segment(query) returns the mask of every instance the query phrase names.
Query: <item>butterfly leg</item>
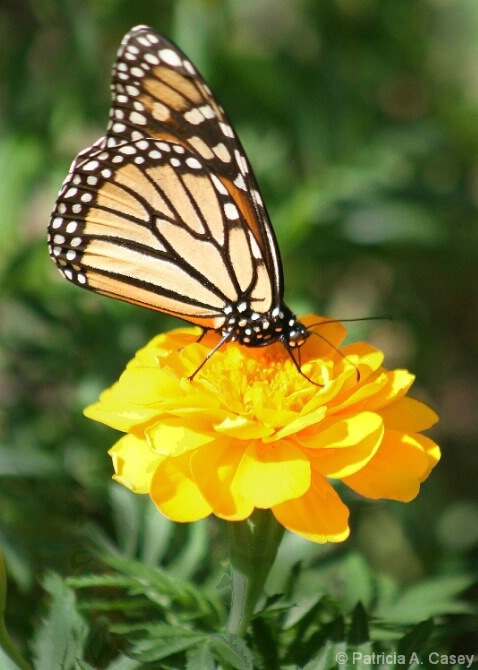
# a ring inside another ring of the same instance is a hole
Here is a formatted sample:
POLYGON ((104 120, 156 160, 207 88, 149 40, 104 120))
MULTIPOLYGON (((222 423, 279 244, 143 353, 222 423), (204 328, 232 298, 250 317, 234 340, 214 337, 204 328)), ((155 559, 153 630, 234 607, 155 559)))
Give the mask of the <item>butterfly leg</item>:
MULTIPOLYGON (((188 378, 189 381, 193 381, 193 380, 196 375, 203 367, 216 351, 218 351, 221 346, 229 340, 232 336, 233 332, 231 331, 222 336, 221 340, 219 341, 207 355, 195 371, 188 378)), ((198 342, 202 339, 206 332, 206 329, 205 329, 198 340, 198 342)))

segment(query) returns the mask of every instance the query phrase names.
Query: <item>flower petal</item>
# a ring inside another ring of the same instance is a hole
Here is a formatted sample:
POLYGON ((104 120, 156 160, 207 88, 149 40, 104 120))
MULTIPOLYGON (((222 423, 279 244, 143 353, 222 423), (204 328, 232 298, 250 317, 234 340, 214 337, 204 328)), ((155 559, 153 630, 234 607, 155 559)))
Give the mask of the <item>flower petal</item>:
POLYGON ((441 454, 440 449, 431 439, 426 436, 419 434, 414 434, 414 438, 418 444, 422 447, 427 456, 428 460, 428 466, 424 473, 420 481, 422 482, 428 477, 430 473, 441 458, 441 454))
POLYGON ((310 467, 309 460, 298 447, 286 441, 279 441, 261 448, 261 443, 254 440, 244 452, 231 487, 235 494, 243 496, 255 507, 262 508, 269 508, 285 500, 301 496, 310 487, 310 467))
POLYGON ((277 520, 287 529, 312 541, 320 543, 345 541, 349 534, 348 519, 349 511, 340 498, 333 487, 320 475, 313 473, 311 486, 303 496, 282 503, 273 507, 272 511, 277 520))
POLYGON ((416 433, 428 429, 438 421, 438 415, 426 404, 413 398, 404 397, 399 400, 388 405, 378 411, 384 420, 384 424, 387 428, 409 433, 416 433))
MULTIPOLYGON (((358 472, 341 480, 359 494, 372 499, 384 498, 408 502, 417 496, 421 482, 425 478, 430 466, 430 458, 415 436, 392 430, 386 430, 380 448, 368 464, 358 472)), ((430 455, 433 459, 433 450, 430 455)))
POLYGON ((234 416, 236 417, 227 417, 220 423, 214 426, 214 430, 219 433, 225 435, 239 439, 247 440, 263 438, 270 435, 274 432, 272 428, 250 419, 246 417, 234 416))
POLYGON ((211 506, 215 515, 221 518, 233 521, 242 520, 250 516, 255 506, 243 496, 232 489, 231 485, 244 452, 244 446, 239 442, 235 444, 229 439, 217 440, 213 443, 198 449, 192 454, 190 464, 192 475, 203 496, 211 506))
POLYGON ((152 449, 158 454, 166 455, 175 457, 209 443, 214 440, 214 435, 201 433, 185 425, 184 419, 175 417, 166 416, 162 417, 160 421, 149 427, 145 431, 145 436, 152 449))
POLYGON ((152 478, 163 457, 154 453, 148 445, 145 439, 140 438, 133 435, 126 435, 117 442, 108 452, 111 455, 115 472, 114 479, 136 493, 149 493, 152 478))
POLYGON ((336 420, 326 429, 309 441, 315 446, 307 450, 313 468, 325 476, 340 479, 350 476, 365 466, 373 457, 379 448, 383 437, 384 431, 381 417, 369 412, 365 412, 348 419, 336 420))
POLYGON ((319 408, 306 414, 300 416, 278 431, 269 439, 264 439, 264 442, 269 442, 284 438, 303 430, 313 425, 317 424, 324 419, 327 411, 327 407, 319 407, 319 408))
POLYGON ((383 407, 391 403, 396 401, 404 396, 414 382, 415 376, 410 373, 406 370, 400 370, 386 371, 387 382, 378 393, 370 397, 367 403, 365 403, 364 408, 372 410, 383 407))
POLYGON ((153 501, 160 511, 169 519, 179 522, 192 522, 206 517, 212 512, 212 508, 202 495, 192 477, 189 465, 190 459, 190 454, 186 453, 175 458, 171 457, 164 459, 155 472, 151 482, 150 494, 153 501))

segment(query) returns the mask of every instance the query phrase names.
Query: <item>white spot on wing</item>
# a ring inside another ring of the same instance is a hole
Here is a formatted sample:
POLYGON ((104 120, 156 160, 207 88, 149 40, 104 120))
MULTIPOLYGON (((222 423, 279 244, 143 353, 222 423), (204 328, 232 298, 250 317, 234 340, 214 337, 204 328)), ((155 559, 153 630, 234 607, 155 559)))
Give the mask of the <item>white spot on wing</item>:
POLYGON ((135 124, 140 125, 145 125, 147 124, 147 120, 145 116, 136 111, 135 111, 130 114, 130 121, 135 124))
POLYGON ((234 132, 231 127, 227 124, 220 122, 220 127, 223 133, 226 137, 233 138, 234 136, 234 132))
POLYGON ((243 190, 246 190, 246 185, 243 177, 242 174, 239 174, 236 178, 233 183, 239 188, 243 190))
POLYGON ((213 174, 211 174, 211 178, 218 192, 222 194, 223 195, 228 195, 228 193, 227 189, 217 176, 213 174))
POLYGON ((197 108, 193 108, 185 113, 184 117, 187 122, 192 124, 197 125, 203 122, 205 118, 201 111, 197 108))
POLYGON ((162 60, 170 65, 177 67, 181 65, 182 63, 181 59, 177 53, 170 49, 166 48, 159 51, 159 55, 162 60))
POLYGON ((226 203, 224 206, 224 211, 226 215, 227 218, 231 220, 237 220, 239 217, 239 213, 236 207, 233 203, 226 203))

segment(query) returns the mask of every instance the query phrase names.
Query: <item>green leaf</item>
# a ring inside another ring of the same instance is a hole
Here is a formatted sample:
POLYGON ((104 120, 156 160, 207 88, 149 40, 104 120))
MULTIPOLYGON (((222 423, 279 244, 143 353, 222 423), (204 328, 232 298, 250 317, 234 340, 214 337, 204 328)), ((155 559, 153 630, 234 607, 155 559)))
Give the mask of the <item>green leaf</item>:
POLYGON ((397 649, 397 654, 403 654, 406 658, 410 658, 412 654, 419 653, 424 649, 426 644, 430 639, 434 630, 433 620, 429 619, 418 624, 410 631, 398 642, 397 649))
POLYGON ((140 542, 142 523, 142 500, 133 494, 127 489, 121 486, 115 485, 111 485, 109 489, 110 500, 116 532, 121 549, 125 556, 129 557, 133 557, 140 542))
POLYGON ((457 613, 469 613, 474 611, 471 605, 456 599, 459 594, 472 585, 474 581, 470 575, 457 575, 459 576, 442 577, 419 582, 408 589, 392 604, 387 608, 381 609, 376 612, 377 616, 391 623, 401 623, 408 624, 421 622, 434 616, 457 613))
POLYGON ((43 579, 43 587, 50 594, 51 600, 48 614, 35 636, 33 644, 33 649, 36 660, 35 666, 36 670, 50 670, 57 667, 63 670, 74 670, 78 667, 77 661, 83 658, 83 649, 88 633, 87 625, 77 611, 74 592, 68 588, 60 576, 50 573, 43 579))
POLYGON ((279 667, 278 638, 275 621, 268 618, 257 617, 252 620, 252 625, 255 653, 267 662, 266 667, 279 667))
POLYGON ((316 656, 307 663, 303 668, 303 670, 334 670, 338 667, 337 662, 337 655, 340 649, 344 647, 343 643, 337 644, 329 640, 328 640, 316 656))
POLYGON ((369 641, 368 620, 369 618, 367 613, 361 602, 358 602, 355 608, 354 608, 352 620, 350 628, 348 632, 348 643, 351 645, 360 645, 369 641))
POLYGON ((174 559, 170 565, 170 569, 174 571, 175 576, 184 579, 190 578, 198 569, 199 565, 206 555, 209 549, 209 526, 204 520, 189 524, 188 533, 188 540, 183 549, 174 559))
POLYGON ((143 662, 151 662, 161 660, 173 655, 191 648, 203 643, 208 636, 204 633, 200 633, 176 626, 170 626, 162 624, 157 624, 146 628, 150 639, 143 639, 134 643, 130 653, 135 658, 143 662))
POLYGON ((113 660, 104 670, 140 670, 141 664, 137 660, 121 655, 113 660))
POLYGON ((0 648, 0 668, 2 668, 2 670, 18 670, 19 666, 15 663, 13 661, 9 656, 7 656, 5 652, 0 648))
POLYGON ((151 499, 148 498, 145 500, 143 537, 141 549, 141 557, 148 565, 156 565, 160 564, 170 546, 171 541, 173 537, 175 527, 175 523, 160 514, 151 499))
POLYGON ((208 640, 194 650, 189 653, 186 668, 186 670, 215 670, 216 665, 210 650, 209 641, 208 640))
POLYGON ((237 670, 252 670, 254 667, 253 654, 243 639, 238 636, 230 634, 219 634, 210 636, 210 645, 220 659, 237 670))
POLYGON ((369 607, 374 593, 373 577, 369 566, 364 557, 359 554, 354 552, 345 559, 343 566, 343 587, 342 587, 344 603, 347 608, 353 608, 359 600, 367 607, 369 607))
POLYGON ((310 596, 302 597, 293 607, 289 607, 283 626, 283 630, 287 630, 300 623, 306 618, 308 619, 313 618, 324 596, 323 594, 314 594, 310 596))

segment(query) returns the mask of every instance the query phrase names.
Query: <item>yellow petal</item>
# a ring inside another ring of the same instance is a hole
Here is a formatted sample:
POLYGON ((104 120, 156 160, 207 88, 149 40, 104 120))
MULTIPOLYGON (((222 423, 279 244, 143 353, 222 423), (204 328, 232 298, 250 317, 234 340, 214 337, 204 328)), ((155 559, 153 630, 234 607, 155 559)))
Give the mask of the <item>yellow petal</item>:
POLYGON ((186 453, 176 458, 165 458, 156 470, 152 479, 150 493, 152 500, 161 512, 169 519, 179 522, 192 522, 206 517, 212 512, 212 508, 203 497, 196 483, 193 481, 189 466, 190 454, 186 453))
POLYGON ((441 458, 441 454, 440 449, 431 439, 423 435, 419 434, 414 434, 414 438, 416 441, 422 448, 426 454, 428 459, 428 466, 425 472, 424 472, 420 481, 424 481, 441 458))
POLYGON ((350 362, 359 369, 360 377, 360 382, 365 382, 371 373, 378 371, 384 359, 384 354, 367 343, 363 342, 358 342, 340 348, 344 358, 340 361, 344 367, 350 367, 350 362))
POLYGON ((368 435, 374 433, 382 424, 382 419, 378 414, 370 412, 361 412, 357 414, 349 416, 333 417, 324 421, 318 426, 318 430, 313 432, 305 432, 305 434, 297 436, 299 443, 305 447, 311 449, 329 449, 346 448, 354 445, 361 441, 368 435))
POLYGON ((152 478, 163 457, 154 453, 147 444, 146 440, 137 437, 133 435, 126 435, 117 442, 108 452, 111 455, 115 472, 114 479, 136 493, 149 493, 152 478))
POLYGON ((244 453, 236 473, 232 486, 235 495, 240 495, 247 499, 254 507, 269 508, 283 501, 303 495, 310 485, 310 465, 307 458, 297 446, 285 441, 278 441, 261 449, 259 442, 252 442, 244 453))
POLYGON ((158 417, 158 410, 146 407, 134 406, 124 406, 120 408, 117 402, 112 406, 102 402, 97 402, 85 408, 83 412, 86 417, 102 423, 123 432, 129 432, 134 430, 140 425, 146 425, 158 417))
POLYGON ((275 433, 270 439, 265 439, 264 442, 267 442, 284 438, 288 436, 303 430, 322 421, 325 416, 327 411, 327 407, 318 407, 320 408, 298 417, 283 428, 275 433))
POLYGON ((312 473, 312 483, 308 491, 302 496, 275 506, 272 510, 277 520, 287 529, 312 541, 319 543, 344 541, 349 535, 348 519, 349 511, 327 480, 316 473, 312 473))
POLYGON ((231 484, 244 452, 244 447, 238 442, 234 443, 228 439, 223 440, 217 440, 213 443, 198 449, 192 454, 190 464, 192 475, 202 494, 212 508, 215 515, 221 518, 233 521, 242 520, 250 516, 254 507, 245 497, 232 489, 231 484))
MULTIPOLYGON (((368 412, 357 416, 349 421, 339 423, 348 423, 351 428, 349 435, 341 435, 338 422, 328 430, 324 431, 325 435, 330 434, 330 446, 324 448, 307 450, 312 467, 323 475, 332 478, 341 479, 349 476, 361 469, 371 460, 379 448, 383 438, 384 430, 381 418, 377 415, 368 412)), ((320 433, 318 437, 324 438, 324 434, 320 433)))
POLYGON ((184 453, 197 448, 214 440, 214 435, 201 433, 186 427, 183 419, 175 417, 162 417, 160 421, 149 427, 145 431, 145 435, 152 449, 158 454, 170 456, 179 456, 184 453))
POLYGON ((328 404, 330 414, 339 414, 344 412, 355 413, 365 409, 366 402, 371 398, 375 397, 387 383, 387 377, 385 372, 373 371, 369 376, 366 382, 356 383, 356 378, 354 375, 354 383, 343 389, 341 393, 332 398, 328 404))
POLYGON ((236 416, 231 416, 226 418, 220 423, 214 426, 214 430, 218 433, 239 439, 245 440, 258 439, 271 435, 273 432, 273 428, 260 424, 257 420, 252 420, 246 417, 236 416))
POLYGON ((336 356, 336 351, 346 334, 346 330, 342 323, 334 319, 326 317, 319 317, 315 315, 306 315, 299 320, 308 328, 313 325, 312 332, 317 335, 309 337, 301 348, 301 353, 303 361, 311 359, 326 359, 336 356))
POLYGON ((420 483, 426 475, 429 468, 429 459, 427 454, 414 436, 391 430, 386 430, 382 443, 376 454, 366 466, 355 474, 341 480, 359 494, 372 499, 385 498, 406 502, 415 498, 419 491, 420 483))
POLYGON ((393 371, 386 371, 387 382, 379 392, 373 396, 365 403, 364 408, 372 410, 383 407, 403 397, 409 389, 413 383, 415 376, 410 373, 406 370, 395 370, 393 371))
POLYGON ((428 429, 438 421, 438 415, 429 407, 424 403, 412 398, 404 397, 399 400, 388 405, 377 412, 382 416, 386 428, 397 430, 408 433, 413 433, 422 431, 428 429))

